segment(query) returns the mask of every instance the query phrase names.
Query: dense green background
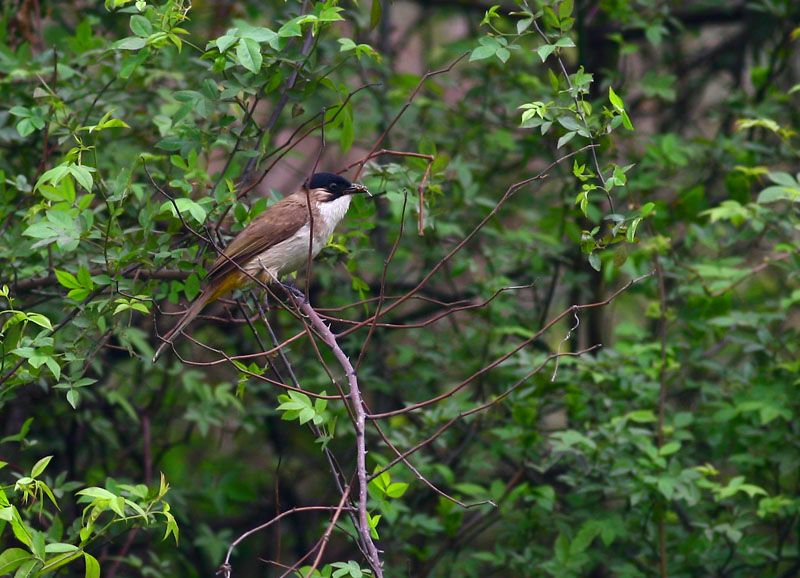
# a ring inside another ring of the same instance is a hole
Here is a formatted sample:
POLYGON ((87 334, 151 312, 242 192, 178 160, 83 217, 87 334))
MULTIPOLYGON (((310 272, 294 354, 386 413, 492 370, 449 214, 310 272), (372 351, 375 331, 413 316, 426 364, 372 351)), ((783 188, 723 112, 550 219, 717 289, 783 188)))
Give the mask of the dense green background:
MULTIPOLYGON (((451 397, 377 423, 401 452, 445 430, 409 458, 420 474, 450 496, 469 503, 492 499, 498 504, 463 509, 426 486, 401 464, 390 469, 392 491, 371 487, 386 576, 796 576, 800 571, 800 431, 798 139, 800 88, 800 5, 790 0, 659 2, 655 0, 553 0, 515 3, 449 2, 150 1, 62 2, 4 2, 0 33, 0 282, 3 287, 0 380, 0 550, 0 576, 212 576, 236 536, 293 507, 340 502, 320 441, 282 404, 285 392, 257 375, 290 383, 285 361, 274 355, 247 359, 239 367, 185 339, 177 345, 186 362, 169 353, 152 365, 156 325, 164 332, 198 287, 214 251, 186 228, 224 240, 318 167, 337 171, 379 147, 435 156, 428 179, 423 158, 384 155, 369 163, 361 180, 382 197, 357 200, 332 243, 313 264, 310 303, 331 316, 337 333, 375 312, 378 296, 401 297, 436 272, 412 298, 380 320, 393 326, 357 329, 339 341, 355 362, 370 411, 389 412, 468 384, 451 397), (446 69, 468 50, 472 53, 413 92, 425 71, 446 69), (418 236, 419 186, 424 182, 424 236, 418 236), (497 211, 452 258, 443 259, 493 211, 497 211), (584 354, 553 359, 531 376, 549 356, 597 347, 584 354), (559 160, 541 179, 504 193, 559 160), (299 146, 280 158, 291 135, 299 146)), ((234 576, 277 576, 307 553, 325 531, 329 513, 295 514, 240 544, 232 559, 234 576)), ((243 307, 218 305, 191 326, 194 339, 234 356, 265 351, 273 343, 255 309, 261 292, 241 294, 243 307)), ((322 359, 339 382, 343 373, 325 346, 302 338, 283 350, 304 390, 335 393, 322 359)), ((355 437, 341 401, 310 408, 347 476, 353 472, 355 437)), ((321 576, 356 576, 367 568, 344 518, 322 557, 321 576)), ((267 315, 279 341, 303 331, 303 324, 276 306, 267 315)), ((396 456, 371 426, 366 437, 370 470, 396 456)))

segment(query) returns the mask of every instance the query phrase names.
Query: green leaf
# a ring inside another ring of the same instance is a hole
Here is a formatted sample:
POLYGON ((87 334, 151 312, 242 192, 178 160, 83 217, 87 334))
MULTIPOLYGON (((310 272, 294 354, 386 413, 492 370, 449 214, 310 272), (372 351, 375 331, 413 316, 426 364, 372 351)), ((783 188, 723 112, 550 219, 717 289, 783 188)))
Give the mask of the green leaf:
MULTIPOLYGON (((184 284, 184 292, 188 300, 193 301, 200 291, 201 285, 199 276, 195 273, 192 273, 186 280, 184 284)), ((146 313, 146 307, 145 310, 146 313)))
POLYGON ((224 35, 218 38, 217 38, 215 42, 218 49, 222 54, 226 51, 237 42, 239 41, 239 37, 232 35, 224 35))
POLYGON ((635 241, 635 237, 636 231, 638 227, 642 220, 642 217, 636 217, 631 223, 627 231, 626 236, 627 241, 631 243, 635 241))
POLYGON ((70 389, 66 394, 66 398, 68 402, 73 409, 77 409, 79 401, 80 396, 78 391, 74 389, 70 389))
POLYGON ((578 119, 571 115, 564 115, 557 118, 558 123, 566 129, 570 131, 574 131, 579 133, 586 128, 580 123, 578 119))
POLYGON ((21 137, 25 137, 33 133, 36 129, 32 121, 28 118, 24 118, 17 123, 16 129, 21 137))
POLYGON ((560 533, 557 538, 554 545, 554 555, 561 565, 566 566, 570 557, 570 543, 568 538, 564 534, 560 533))
POLYGON ((370 15, 370 21, 369 26, 370 30, 375 29, 380 22, 381 17, 382 13, 382 0, 372 0, 372 3, 370 15))
POLYGON ((50 500, 53 505, 58 509, 60 509, 58 505, 57 501, 54 495, 48 486, 44 483, 40 483, 38 487, 50 500))
POLYGON ((13 115, 26 118, 27 117, 31 117, 32 113, 29 109, 22 106, 12 106, 8 112, 13 115))
POLYGON ((663 457, 671 455, 679 451, 681 447, 681 443, 678 441, 672 441, 662 446, 659 450, 658 454, 663 457))
POLYGON ((56 277, 59 283, 63 286, 70 289, 80 289, 81 285, 78 281, 75 276, 68 272, 56 269, 55 272, 56 277))
POLYGON ((676 490, 676 480, 671 477, 666 476, 658 478, 657 485, 659 491, 666 499, 670 500, 675 496, 676 490))
POLYGON ((318 4, 314 7, 319 11, 314 21, 309 19, 309 21, 324 22, 335 22, 344 20, 340 13, 344 9, 337 6, 330 6, 326 4, 318 4), (318 10, 321 7, 323 9, 318 10))
POLYGON ((774 183, 778 185, 782 185, 785 187, 796 189, 800 188, 800 183, 791 174, 784 172, 771 172, 766 176, 774 183))
POLYGON ((144 47, 147 43, 147 39, 139 37, 133 36, 135 37, 128 37, 117 42, 112 45, 112 47, 118 50, 138 50, 144 47))
POLYGON ((619 112, 624 112, 624 104, 622 100, 615 92, 612 87, 609 86, 609 99, 613 107, 619 112))
POLYGON ((171 514, 167 513, 165 515, 167 520, 166 527, 166 531, 164 537, 165 541, 169 536, 170 534, 174 536, 175 544, 178 545, 179 537, 179 529, 176 520, 171 514))
POLYGON ((123 64, 118 74, 119 78, 124 80, 129 78, 147 58, 150 52, 148 49, 139 51, 135 56, 126 57, 123 61, 123 64))
POLYGON ((357 46, 353 40, 349 38, 340 38, 337 42, 341 45, 340 52, 345 52, 355 50, 357 46))
POLYGON ((299 420, 300 424, 304 424, 309 421, 313 419, 316 415, 316 413, 313 408, 307 407, 301 410, 299 414, 299 420))
POLYGON ((785 200, 788 200, 794 202, 800 198, 800 190, 782 186, 770 186, 760 192, 757 198, 757 203, 762 204, 767 204, 785 200))
POLYGON ((10 574, 14 570, 22 565, 23 563, 32 559, 31 553, 25 550, 18 548, 10 548, 0 553, 0 575, 10 574))
POLYGON ((91 291, 83 288, 79 289, 73 289, 68 292, 67 297, 76 301, 82 301, 90 295, 91 291))
MULTIPOLYGON (((20 442, 24 439, 27 434, 34 419, 33 417, 28 417, 22 425, 19 432, 16 434, 5 437, 0 439, 0 444, 11 442, 20 442)), ((6 463, 4 462, 0 462, 0 468, 6 463)), ((0 503, 2 503, 1 499, 0 503)))
POLYGON ((497 46, 488 46, 484 45, 478 47, 473 50, 470 56, 470 61, 475 61, 485 59, 490 57, 494 55, 497 50, 497 46))
POLYGON ((551 44, 545 44, 535 49, 540 58, 542 62, 545 62, 548 57, 555 51, 556 47, 551 44))
POLYGON ((625 418, 636 423, 650 423, 655 422, 657 418, 652 410, 638 410, 626 414, 625 418))
POLYGON ((260 44, 267 44, 277 51, 280 47, 280 39, 277 33, 271 29, 263 26, 258 27, 252 26, 239 20, 238 25, 238 32, 228 31, 232 34, 236 33, 235 37, 246 38, 250 38, 260 44))
POLYGON ((11 521, 12 531, 15 537, 21 542, 30 548, 32 545, 32 539, 28 529, 24 526, 18 513, 15 507, 12 506, 12 516, 11 521))
POLYGON ((160 209, 161 212, 169 212, 176 216, 175 207, 177 207, 181 214, 188 212, 194 220, 201 224, 205 221, 207 214, 203 206, 194 201, 193 199, 182 197, 174 200, 174 202, 167 201, 163 203, 160 209))
POLYGON ((719 499, 725 499, 731 497, 740 492, 744 492, 751 498, 757 495, 768 495, 764 489, 756 485, 745 483, 745 479, 744 476, 736 476, 730 480, 727 486, 720 489, 718 493, 719 499))
POLYGON ((27 318, 30 322, 50 330, 54 329, 49 319, 45 316, 41 314, 35 313, 28 313, 27 318))
POLYGON ((394 482, 388 485, 386 489, 386 495, 391 498, 398 498, 402 497, 410 485, 408 483, 394 482))
POLYGON ((81 266, 78 271, 77 279, 81 286, 81 287, 91 289, 95 286, 91 278, 89 271, 83 266, 81 266))
POLYGON ((32 468, 30 477, 37 478, 44 471, 51 460, 53 456, 51 455, 40 459, 32 468))
POLYGON ((628 130, 634 130, 634 127, 626 111, 623 111, 621 114, 622 122, 624 127, 628 130))
POLYGON ((250 38, 242 38, 238 41, 236 52, 238 61, 247 69, 254 73, 258 73, 261 67, 263 58, 261 53, 259 44, 250 38))
POLYGON ((98 498, 111 500, 116 498, 117 496, 113 493, 103 488, 97 487, 91 487, 83 489, 77 492, 78 495, 85 495, 94 498, 98 498))
POLYGON ((42 174, 35 185, 34 190, 37 190, 42 184, 49 183, 56 186, 64 176, 70 174, 70 163, 64 163, 49 170, 42 174))
POLYGON ((554 47, 558 48, 575 47, 574 41, 568 36, 562 36, 554 43, 554 47))
POLYGON ((45 537, 44 533, 40 531, 32 530, 32 534, 33 538, 32 543, 32 551, 36 557, 40 559, 44 559, 46 555, 45 546, 45 537))
POLYGON ((87 553, 84 553, 85 569, 85 578, 100 578, 100 566, 98 561, 94 557, 87 553))
POLYGON ((572 14, 573 8, 573 0, 563 0, 558 8, 558 13, 559 19, 563 19, 568 17, 572 14))
POLYGON ((597 253, 591 253, 588 258, 589 263, 592 268, 597 271, 601 271, 602 264, 601 259, 597 253))
POLYGON ((40 569, 41 563, 38 559, 33 559, 23 563, 18 569, 13 578, 33 578, 39 575, 38 570, 40 569))
POLYGON ((600 527, 594 524, 587 522, 581 528, 570 544, 569 553, 571 557, 579 554, 585 551, 591 544, 595 538, 600 532, 600 527))
POLYGON ((490 23, 492 19, 499 18, 501 17, 497 12, 501 5, 493 5, 486 11, 483 19, 480 24, 482 25, 490 23))
POLYGON ((130 29, 136 36, 146 38, 152 34, 153 30, 152 24, 150 22, 145 16, 139 15, 132 15, 130 21, 130 29))
MULTIPOLYGON (((368 513, 368 524, 370 528, 370 533, 372 538, 378 540, 380 539, 379 535, 377 531, 377 527, 382 516, 381 514, 372 515, 368 513)), ((356 567, 355 569, 351 569, 350 574, 353 578, 360 578, 363 576, 363 572, 360 567, 356 567)))
POLYGON ((571 141, 577 133, 574 131, 570 131, 565 134, 561 137, 559 139, 557 144, 557 148, 560 148, 571 141))
POLYGON ((287 22, 281 26, 277 33, 279 37, 293 37, 302 36, 301 21, 302 17, 297 17, 287 22))
POLYGON ((45 549, 46 553, 60 553, 73 552, 79 549, 78 547, 72 544, 64 543, 52 543, 46 545, 45 549))
POLYGON ((658 21, 646 27, 645 31, 645 35, 648 40, 655 46, 659 46, 661 44, 662 36, 668 31, 661 22, 658 21))
POLYGON ((125 517, 124 508, 125 503, 125 499, 121 496, 117 496, 109 501, 109 508, 121 518, 125 517))
POLYGON ((620 244, 614 251, 613 256, 613 262, 614 266, 618 268, 622 267, 627 260, 629 254, 628 250, 628 246, 624 244, 620 244))

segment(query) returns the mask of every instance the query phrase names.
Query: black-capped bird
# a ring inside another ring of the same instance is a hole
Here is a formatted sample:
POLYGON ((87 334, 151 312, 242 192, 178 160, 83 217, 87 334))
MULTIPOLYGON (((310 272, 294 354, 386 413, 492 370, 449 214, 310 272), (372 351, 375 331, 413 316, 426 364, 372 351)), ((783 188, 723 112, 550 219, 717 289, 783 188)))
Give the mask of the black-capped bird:
POLYGON ((307 262, 310 244, 312 258, 318 254, 348 210, 352 194, 369 192, 365 186, 352 183, 343 177, 330 173, 317 173, 297 191, 268 207, 237 235, 217 258, 205 277, 202 291, 173 329, 161 338, 163 342, 156 351, 153 359, 154 363, 163 351, 200 312, 205 306, 235 289, 245 287, 256 278, 267 284, 279 282, 280 278, 299 269, 307 262), (310 238, 313 230, 313 243, 310 238))

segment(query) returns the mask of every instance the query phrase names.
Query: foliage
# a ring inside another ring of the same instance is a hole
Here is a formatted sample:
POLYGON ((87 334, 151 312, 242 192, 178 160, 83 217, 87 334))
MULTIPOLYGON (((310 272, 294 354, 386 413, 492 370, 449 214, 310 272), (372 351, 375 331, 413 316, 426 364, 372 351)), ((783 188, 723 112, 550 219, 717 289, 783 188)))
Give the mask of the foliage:
MULTIPOLYGON (((234 539, 278 514, 306 506, 336 506, 354 468, 355 427, 336 389, 345 382, 330 350, 309 338, 302 321, 257 289, 206 311, 172 355, 151 363, 156 337, 197 294, 216 249, 316 168, 338 170, 366 158, 373 148, 403 152, 371 158, 361 179, 380 197, 359 199, 309 272, 309 296, 353 360, 370 413, 367 435, 369 530, 384 553, 385 574, 420 576, 792 576, 798 573, 798 468, 800 249, 797 41, 800 6, 789 0, 705 3, 545 0, 508 3, 267 2, 202 3, 107 0, 104 5, 42 2, 3 9, 0 24, 0 477, 0 576, 211 576, 234 539), (330 455, 343 466, 344 480, 332 475, 330 455)), ((299 511, 236 546, 231 575, 281 574, 293 563, 302 576, 373 576, 357 547, 352 519, 343 512, 318 565, 306 558, 332 520, 329 510, 299 511)))

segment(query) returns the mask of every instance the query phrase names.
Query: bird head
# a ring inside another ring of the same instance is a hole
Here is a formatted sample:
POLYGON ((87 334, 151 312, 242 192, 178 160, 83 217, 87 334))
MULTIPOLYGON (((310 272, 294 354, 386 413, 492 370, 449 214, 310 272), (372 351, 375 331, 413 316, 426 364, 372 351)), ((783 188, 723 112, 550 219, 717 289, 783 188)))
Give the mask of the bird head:
POLYGON ((323 173, 315 173, 305 184, 306 188, 310 191, 318 202, 327 202, 335 200, 345 195, 364 193, 371 194, 366 186, 356 183, 352 183, 342 176, 330 173, 323 173))

